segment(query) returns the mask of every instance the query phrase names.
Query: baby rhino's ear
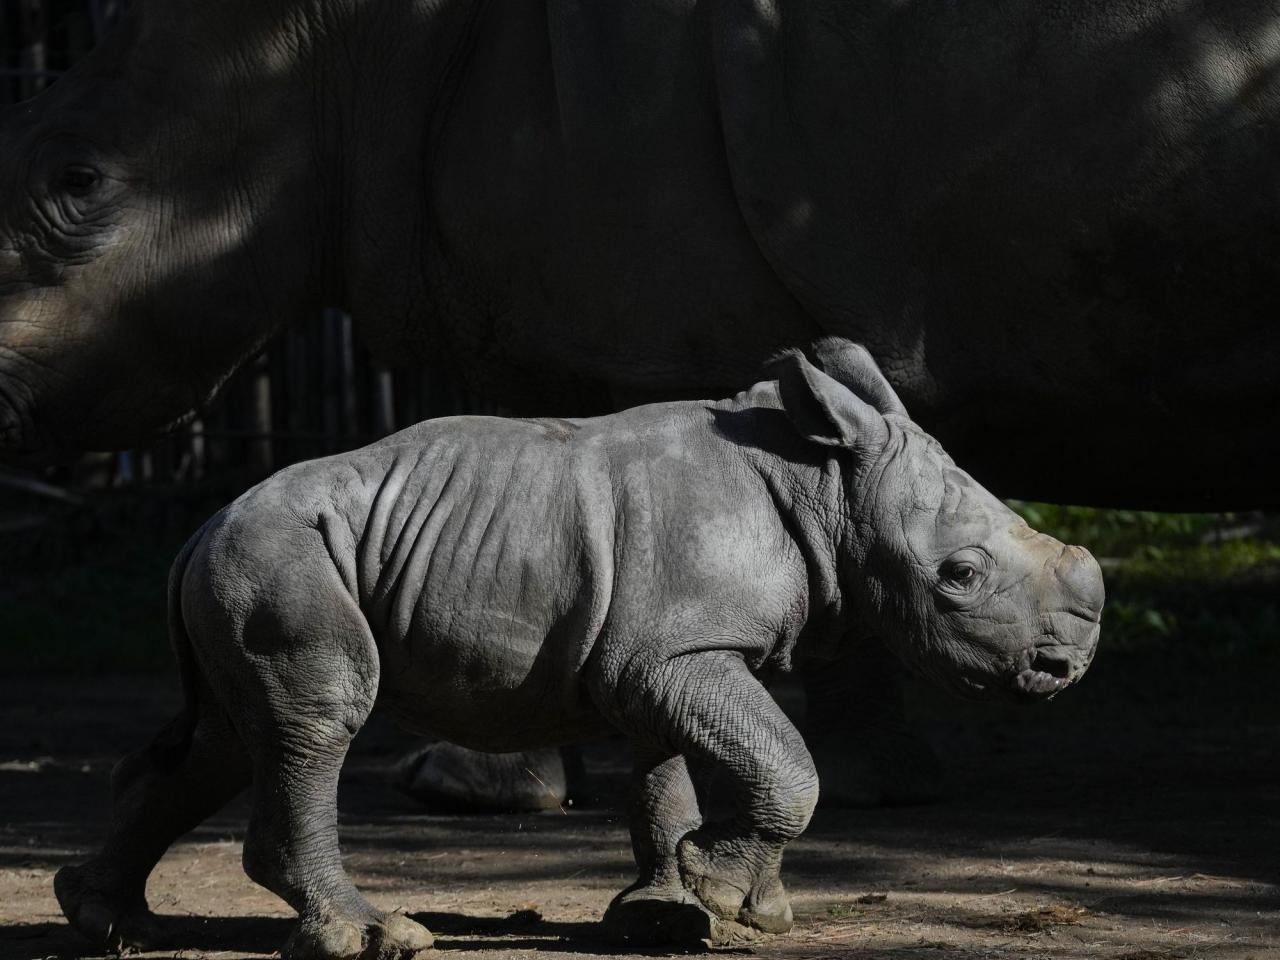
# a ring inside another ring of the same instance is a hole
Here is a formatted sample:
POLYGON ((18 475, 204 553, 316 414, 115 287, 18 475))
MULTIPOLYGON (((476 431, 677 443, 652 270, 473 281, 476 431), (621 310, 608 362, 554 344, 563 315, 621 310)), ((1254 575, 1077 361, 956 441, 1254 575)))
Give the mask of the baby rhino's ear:
POLYGON ((887 427, 881 414, 840 383, 816 368, 798 351, 787 351, 767 364, 767 373, 778 379, 780 399, 786 414, 799 433, 809 441, 820 444, 862 450, 878 449, 887 439, 887 427))
POLYGON ((906 408, 870 353, 865 347, 840 337, 827 337, 816 341, 811 345, 810 352, 819 368, 852 391, 884 415, 908 416, 906 408))

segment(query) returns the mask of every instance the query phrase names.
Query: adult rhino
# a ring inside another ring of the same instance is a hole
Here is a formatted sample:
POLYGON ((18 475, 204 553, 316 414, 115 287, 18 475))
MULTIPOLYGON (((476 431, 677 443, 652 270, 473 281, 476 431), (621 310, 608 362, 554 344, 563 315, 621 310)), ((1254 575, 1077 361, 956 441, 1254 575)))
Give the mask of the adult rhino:
POLYGON ((583 414, 583 396, 705 394, 741 383, 773 349, 831 332, 868 344, 915 417, 1000 492, 1048 499, 1193 507, 1277 503, 1259 442, 1278 397, 1280 144, 1280 14, 1261 0, 914 4, 817 0, 488 4, 449 0, 136 0, 135 15, 68 77, 5 116, 0 137, 0 445, 8 458, 129 443, 179 420, 288 319, 322 301, 348 306, 368 343, 391 356, 447 357, 475 386, 516 406, 583 414))
POLYGON ((726 394, 776 348, 833 333, 867 344, 918 421, 999 494, 1074 501, 1199 508, 1275 504, 1280 498, 1263 464, 1278 380, 1280 149, 1280 15, 1262 0, 922 4, 778 0, 475 3, 464 0, 136 0, 133 15, 72 74, 3 117, 0 140, 0 457, 20 461, 133 442, 181 420, 282 325, 325 302, 347 307, 369 345, 394 358, 445 358, 477 388, 520 410, 579 415, 639 398, 726 394))

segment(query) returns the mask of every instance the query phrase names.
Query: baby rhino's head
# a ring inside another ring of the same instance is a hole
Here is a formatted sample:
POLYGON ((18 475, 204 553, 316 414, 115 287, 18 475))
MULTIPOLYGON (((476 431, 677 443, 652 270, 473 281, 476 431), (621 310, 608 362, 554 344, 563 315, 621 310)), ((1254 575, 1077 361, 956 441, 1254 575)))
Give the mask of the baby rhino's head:
POLYGON ((892 423, 884 461, 862 505, 861 516, 870 535, 864 556, 870 589, 866 597, 881 635, 913 665, 962 692, 1042 698, 1053 695, 1079 678, 1090 664, 1097 644, 1104 591, 1101 569, 1086 548, 1068 545, 1035 530, 950 461, 937 443, 909 422, 892 423))
POLYGON ((851 449, 846 477, 850 526, 847 583, 857 628, 876 634, 918 670, 961 692, 985 696, 1050 697, 1078 679, 1088 667, 1097 644, 1104 591, 1100 567, 1088 551, 1037 532, 952 462, 938 443, 911 422, 896 395, 865 350, 846 341, 827 340, 814 346, 821 371, 797 354, 784 355, 774 366, 784 407, 795 425, 812 440, 851 449))

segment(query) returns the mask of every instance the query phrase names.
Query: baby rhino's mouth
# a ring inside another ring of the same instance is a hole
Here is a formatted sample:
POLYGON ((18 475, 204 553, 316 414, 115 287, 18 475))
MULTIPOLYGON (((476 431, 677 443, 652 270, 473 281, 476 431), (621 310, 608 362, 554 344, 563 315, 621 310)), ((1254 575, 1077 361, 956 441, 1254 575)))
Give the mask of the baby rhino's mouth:
POLYGON ((1036 649, 1027 659, 1027 665, 1014 676, 1014 688, 1022 695, 1039 699, 1046 699, 1066 688, 1071 682, 1070 678, 1073 668, 1070 658, 1061 652, 1051 649, 1036 649))

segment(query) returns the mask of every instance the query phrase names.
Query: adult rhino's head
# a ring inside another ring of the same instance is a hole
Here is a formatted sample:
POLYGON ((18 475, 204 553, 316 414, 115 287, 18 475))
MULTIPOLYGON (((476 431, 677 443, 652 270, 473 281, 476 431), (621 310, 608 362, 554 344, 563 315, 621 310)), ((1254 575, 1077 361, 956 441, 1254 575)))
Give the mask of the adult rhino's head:
POLYGON ((817 368, 798 352, 784 354, 773 365, 785 411, 806 439, 842 451, 848 508, 841 571, 856 629, 877 635, 910 665, 959 692, 987 696, 1050 697, 1078 679, 1088 667, 1096 648, 1104 593, 1101 569, 1089 552, 1038 532, 955 464, 936 441, 915 425, 866 350, 846 341, 828 340, 814 346, 817 368))
POLYGON ((311 287, 315 211, 321 206, 308 181, 312 169, 305 147, 310 116, 307 85, 294 82, 300 48, 288 38, 264 31, 249 1, 199 5, 185 0, 140 0, 127 20, 75 70, 35 98, 0 112, 0 460, 41 459, 81 450, 117 447, 152 436, 183 418, 264 342, 275 326, 312 305, 321 292, 311 287), (202 44, 173 42, 182 36, 207 38, 202 44))

